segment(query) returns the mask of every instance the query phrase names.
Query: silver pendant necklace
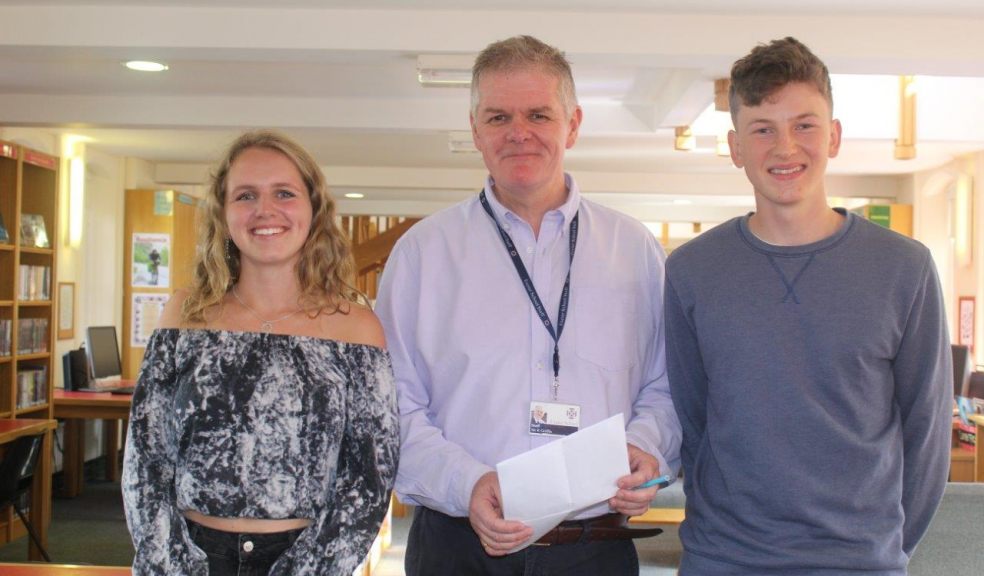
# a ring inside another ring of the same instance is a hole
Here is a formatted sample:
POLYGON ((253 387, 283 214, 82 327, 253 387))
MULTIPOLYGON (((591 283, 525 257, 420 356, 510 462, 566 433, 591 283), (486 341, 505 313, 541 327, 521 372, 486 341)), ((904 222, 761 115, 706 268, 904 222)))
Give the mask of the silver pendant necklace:
POLYGON ((262 332, 269 333, 271 332, 275 323, 285 320, 297 314, 301 309, 299 308, 285 315, 275 319, 267 320, 263 318, 252 308, 245 303, 239 296, 236 290, 236 284, 232 288, 232 292, 235 298, 240 305, 253 315, 256 319, 260 321, 260 329, 262 332))

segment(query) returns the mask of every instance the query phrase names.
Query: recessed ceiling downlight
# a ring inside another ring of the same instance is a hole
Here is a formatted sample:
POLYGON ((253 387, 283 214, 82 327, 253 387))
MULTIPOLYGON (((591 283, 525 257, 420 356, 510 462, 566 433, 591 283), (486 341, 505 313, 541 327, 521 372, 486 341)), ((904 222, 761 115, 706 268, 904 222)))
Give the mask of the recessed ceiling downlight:
POLYGON ((128 69, 137 71, 150 72, 159 72, 168 70, 168 66, 161 63, 150 61, 143 61, 135 60, 126 62, 125 65, 128 69))

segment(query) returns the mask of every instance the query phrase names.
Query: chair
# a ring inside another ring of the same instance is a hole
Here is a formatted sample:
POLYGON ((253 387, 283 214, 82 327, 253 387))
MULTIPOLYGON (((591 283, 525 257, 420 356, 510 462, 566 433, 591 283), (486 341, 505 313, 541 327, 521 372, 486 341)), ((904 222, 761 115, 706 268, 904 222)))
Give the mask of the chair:
POLYGON ((49 555, 42 545, 33 527, 24 513, 19 503, 23 495, 30 491, 34 471, 42 446, 44 434, 30 436, 22 436, 7 444, 7 449, 0 464, 0 511, 8 505, 12 506, 26 528, 31 539, 36 545, 47 562, 51 562, 49 555))

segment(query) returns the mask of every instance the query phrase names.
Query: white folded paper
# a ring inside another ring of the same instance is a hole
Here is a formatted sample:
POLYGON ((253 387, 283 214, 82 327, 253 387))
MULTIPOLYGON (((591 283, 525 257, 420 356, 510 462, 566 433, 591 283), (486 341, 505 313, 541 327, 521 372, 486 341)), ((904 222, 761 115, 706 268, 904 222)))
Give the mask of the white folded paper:
POLYGON ((617 492, 617 479, 630 473, 629 467, 623 417, 621 413, 566 437, 501 462, 496 466, 502 495, 504 519, 522 521, 534 529, 532 537, 511 552, 527 547, 565 519, 574 517, 578 512, 608 499, 617 492))

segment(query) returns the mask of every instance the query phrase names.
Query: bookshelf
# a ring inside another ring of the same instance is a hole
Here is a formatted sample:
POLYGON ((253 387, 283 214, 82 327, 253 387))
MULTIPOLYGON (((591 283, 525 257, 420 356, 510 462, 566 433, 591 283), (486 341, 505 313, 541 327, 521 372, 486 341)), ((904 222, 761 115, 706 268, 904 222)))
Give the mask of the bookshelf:
MULTIPOLYGON (((56 252, 58 229, 58 180, 59 158, 12 143, 0 140, 0 219, 7 235, 0 231, 0 419, 50 419, 52 415, 52 394, 54 371, 54 330, 57 319, 54 291, 56 285, 56 252), (22 237, 22 225, 27 233, 22 237)), ((10 508, 0 511, 0 543, 24 536, 25 530, 10 508)), ((50 459, 51 439, 46 439, 39 467, 50 495, 50 459)))

